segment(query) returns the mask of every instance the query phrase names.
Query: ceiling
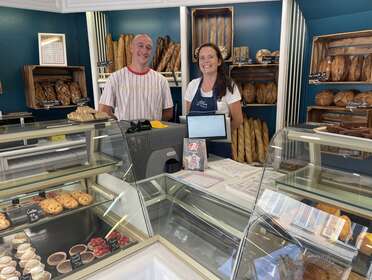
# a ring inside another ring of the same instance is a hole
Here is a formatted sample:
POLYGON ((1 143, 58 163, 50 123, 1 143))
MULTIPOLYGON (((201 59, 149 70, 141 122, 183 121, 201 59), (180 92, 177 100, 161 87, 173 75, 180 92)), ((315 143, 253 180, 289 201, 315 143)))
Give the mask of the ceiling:
POLYGON ((304 15, 307 20, 323 18, 332 17, 348 14, 358 13, 367 11, 372 10, 372 0, 297 0, 304 15))
POLYGON ((79 12, 94 11, 117 10, 139 9, 152 8, 163 8, 168 7, 189 6, 212 5, 248 2, 256 2, 277 1, 281 0, 206 0, 0 0, 0 6, 12 7, 17 8, 36 10, 54 12, 62 13, 79 12))

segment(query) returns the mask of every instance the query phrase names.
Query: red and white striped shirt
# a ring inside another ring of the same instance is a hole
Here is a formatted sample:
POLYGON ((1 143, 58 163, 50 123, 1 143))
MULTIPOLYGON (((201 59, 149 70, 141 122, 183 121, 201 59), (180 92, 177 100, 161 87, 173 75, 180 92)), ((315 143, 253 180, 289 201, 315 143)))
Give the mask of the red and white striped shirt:
POLYGON ((128 67, 124 67, 124 68, 113 73, 106 82, 104 90, 99 103, 105 105, 112 107, 116 116, 120 120, 135 120, 140 119, 161 120, 163 109, 173 108, 173 103, 169 86, 167 80, 159 73, 151 69, 144 73, 138 73, 128 67))

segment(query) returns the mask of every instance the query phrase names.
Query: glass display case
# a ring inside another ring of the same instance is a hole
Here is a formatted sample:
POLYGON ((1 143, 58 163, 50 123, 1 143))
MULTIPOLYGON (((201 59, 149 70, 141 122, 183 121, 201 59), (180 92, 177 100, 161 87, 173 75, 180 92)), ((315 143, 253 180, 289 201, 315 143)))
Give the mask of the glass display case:
POLYGON ((256 203, 240 245, 232 279, 287 279, 372 279, 371 257, 372 251, 372 156, 372 141, 364 138, 332 134, 320 129, 294 128, 286 128, 277 133, 271 141, 256 203), (364 157, 354 158, 356 153, 363 153, 364 157), (273 174, 282 173, 273 180, 273 174))
POLYGON ((81 124, 65 121, 58 121, 5 126, 0 127, 0 243, 0 279, 7 279, 12 276, 44 280, 61 278, 74 279, 83 278, 107 266, 115 256, 136 248, 145 240, 149 238, 150 225, 147 221, 145 209, 132 180, 129 154, 125 138, 116 122, 87 123, 81 124), (131 184, 126 182, 127 178, 131 178, 131 184))

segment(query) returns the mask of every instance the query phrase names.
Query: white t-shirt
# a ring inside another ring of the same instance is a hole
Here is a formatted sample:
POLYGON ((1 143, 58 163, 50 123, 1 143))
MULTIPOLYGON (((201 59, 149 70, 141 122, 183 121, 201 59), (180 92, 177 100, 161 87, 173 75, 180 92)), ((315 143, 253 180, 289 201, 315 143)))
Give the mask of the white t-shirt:
MULTIPOLYGON (((241 96, 238 88, 235 84, 233 87, 233 93, 231 93, 227 88, 226 91, 226 95, 221 98, 222 99, 217 101, 217 111, 216 113, 226 114, 226 117, 230 115, 229 109, 229 105, 233 103, 241 100, 241 96)), ((195 96, 201 80, 201 78, 196 78, 198 79, 194 79, 188 84, 185 95, 185 100, 191 103, 194 97, 195 96)), ((213 91, 205 92, 201 90, 201 95, 204 97, 212 97, 213 93, 213 91)))
POLYGON ((100 99, 100 104, 106 105, 112 107, 116 116, 120 120, 135 120, 140 119, 161 120, 163 109, 173 108, 173 103, 168 82, 161 74, 151 69, 145 73, 137 73, 127 67, 125 67, 115 72, 108 78, 102 95, 100 99))

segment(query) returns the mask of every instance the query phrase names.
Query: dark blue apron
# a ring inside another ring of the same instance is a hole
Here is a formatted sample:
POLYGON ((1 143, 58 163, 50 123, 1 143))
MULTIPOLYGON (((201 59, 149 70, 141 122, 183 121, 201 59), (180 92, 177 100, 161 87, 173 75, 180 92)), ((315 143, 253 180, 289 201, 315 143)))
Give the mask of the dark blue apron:
POLYGON ((201 79, 196 93, 192 101, 189 114, 193 115, 208 114, 212 114, 216 113, 217 109, 217 94, 213 88, 213 92, 212 97, 203 97, 201 91, 201 87, 203 80, 201 79))

